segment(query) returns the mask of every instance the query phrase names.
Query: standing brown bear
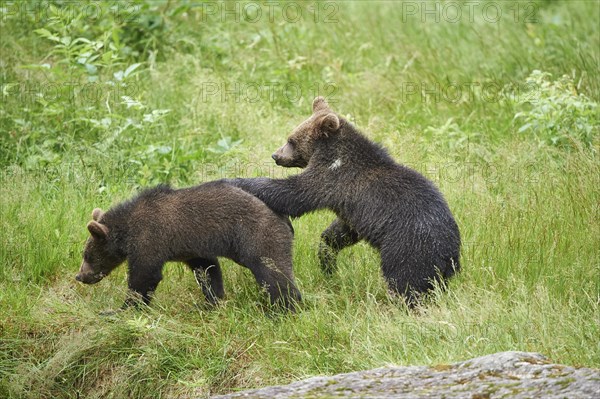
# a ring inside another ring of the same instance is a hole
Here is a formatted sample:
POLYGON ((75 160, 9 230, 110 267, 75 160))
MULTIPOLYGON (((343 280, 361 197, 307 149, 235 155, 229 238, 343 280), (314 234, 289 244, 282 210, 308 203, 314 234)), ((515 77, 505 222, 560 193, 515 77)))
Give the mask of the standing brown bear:
POLYGON ((258 197, 276 212, 296 217, 311 211, 326 208, 336 212, 337 218, 322 234, 319 256, 323 270, 328 273, 334 272, 338 251, 364 238, 381 253, 382 272, 392 290, 404 296, 409 306, 414 306, 420 294, 432 288, 434 281, 443 281, 459 270, 460 235, 458 227, 443 196, 433 184, 419 173, 394 161, 383 148, 367 139, 352 124, 332 111, 322 96, 313 101, 313 115, 297 127, 289 137, 287 143, 275 152, 272 156, 279 166, 306 168, 302 173, 283 179, 256 178, 227 180, 231 183, 258 197))
POLYGON ((164 185, 146 190, 131 200, 118 205, 104 213, 99 209, 93 210, 93 219, 87 226, 91 235, 86 242, 82 265, 75 279, 86 284, 97 283, 123 262, 128 260, 128 283, 130 294, 122 307, 134 306, 140 298, 146 305, 150 302, 152 294, 161 280, 164 263, 168 261, 184 261, 192 270, 208 301, 213 304, 224 295, 222 275, 217 257, 226 257, 250 269, 259 284, 267 289, 272 303, 292 309, 301 296, 294 282, 292 267, 292 249, 293 231, 288 218, 276 214, 257 198, 236 187, 220 182, 211 182, 194 187, 176 190, 164 185))

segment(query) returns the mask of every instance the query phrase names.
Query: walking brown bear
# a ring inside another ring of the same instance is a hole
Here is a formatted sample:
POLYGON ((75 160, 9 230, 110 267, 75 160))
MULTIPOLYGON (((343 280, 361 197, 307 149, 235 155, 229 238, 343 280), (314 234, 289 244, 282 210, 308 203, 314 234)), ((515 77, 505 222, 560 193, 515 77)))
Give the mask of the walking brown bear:
POLYGON ((105 213, 98 209, 93 210, 93 219, 87 226, 91 235, 86 242, 82 264, 76 279, 82 283, 93 284, 98 282, 124 261, 128 260, 128 284, 130 292, 123 307, 137 304, 140 298, 146 305, 150 302, 152 294, 161 280, 164 263, 168 261, 183 261, 191 268, 208 301, 213 304, 224 295, 222 275, 217 257, 226 257, 250 269, 259 284, 267 289, 271 302, 291 309, 302 298, 294 282, 292 267, 292 249, 293 231, 288 218, 275 213, 257 198, 236 187, 220 182, 212 182, 193 187, 176 190, 164 185, 146 190, 131 200, 117 205, 105 213))
POLYGON ((352 124, 332 111, 322 96, 313 101, 313 115, 297 127, 288 138, 287 143, 277 150, 272 156, 279 166, 305 168, 302 173, 283 179, 255 178, 226 180, 231 183, 255 195, 276 212, 296 217, 314 210, 328 208, 336 213, 337 218, 322 234, 319 256, 323 270, 328 273, 334 272, 338 251, 363 239, 379 250, 381 257, 381 269, 390 289, 402 295, 409 306, 414 306, 420 294, 432 288, 434 281, 444 281, 459 270, 460 234, 456 223, 443 196, 433 184, 419 173, 394 161, 383 148, 367 139, 352 124))

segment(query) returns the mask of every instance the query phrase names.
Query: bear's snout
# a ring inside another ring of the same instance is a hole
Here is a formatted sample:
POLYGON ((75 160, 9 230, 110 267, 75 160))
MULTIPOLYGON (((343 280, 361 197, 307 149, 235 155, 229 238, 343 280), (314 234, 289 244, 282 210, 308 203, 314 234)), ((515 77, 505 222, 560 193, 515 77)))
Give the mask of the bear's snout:
POLYGON ((298 167, 302 168, 307 166, 307 163, 302 160, 301 158, 296 156, 290 146, 286 144, 271 155, 273 159, 278 166, 287 167, 298 167))
POLYGON ((272 154, 271 156, 272 158, 278 166, 284 166, 283 163, 285 163, 282 159, 281 155, 278 153, 280 152, 278 149, 278 151, 272 154))
POLYGON ((286 167, 295 166, 293 161, 295 157, 294 149, 292 145, 287 143, 281 147, 274 152, 271 156, 273 158, 277 165, 286 167))
POLYGON ((78 273, 75 277, 76 280, 82 283, 87 284, 94 284, 98 282, 103 279, 104 275, 103 273, 92 274, 88 273, 78 273))
POLYGON ((287 160, 279 154, 277 152, 272 154, 272 158, 278 166, 288 167, 293 165, 289 165, 289 160, 287 160))
POLYGON ((76 281, 86 284, 93 284, 98 282, 104 278, 105 274, 101 272, 95 272, 90 264, 84 261, 81 266, 79 272, 75 277, 76 281))

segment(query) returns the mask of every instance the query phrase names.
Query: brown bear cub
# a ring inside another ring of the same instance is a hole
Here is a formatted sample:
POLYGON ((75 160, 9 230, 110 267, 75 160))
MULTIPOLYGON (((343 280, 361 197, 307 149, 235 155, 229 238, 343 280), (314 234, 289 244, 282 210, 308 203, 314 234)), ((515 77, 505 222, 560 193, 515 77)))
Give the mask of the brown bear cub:
POLYGON ((250 269, 259 284, 267 289, 271 302, 293 310, 295 302, 300 302, 301 296, 294 282, 292 267, 292 249, 293 231, 288 218, 275 213, 257 198, 236 187, 220 182, 212 182, 193 187, 176 190, 164 185, 149 189, 130 200, 114 207, 105 213, 98 209, 93 210, 93 219, 87 226, 91 235, 86 242, 82 265, 75 279, 86 284, 97 283, 123 262, 128 260, 128 283, 130 294, 122 307, 128 307, 143 301, 146 305, 150 302, 152 294, 161 280, 163 267, 166 261, 180 261, 186 263, 192 270, 208 302, 213 304, 224 295, 222 275, 217 257, 226 257, 250 269))
POLYGON ((337 218, 322 234, 319 256, 323 270, 328 273, 334 272, 338 251, 363 239, 380 251, 382 272, 390 288, 405 297, 408 306, 414 306, 420 294, 432 289, 434 281, 443 282, 459 270, 460 235, 458 227, 446 202, 437 188, 421 174, 394 161, 383 148, 367 139, 349 122, 334 112, 321 96, 313 101, 313 115, 297 127, 288 138, 287 143, 275 152, 272 156, 279 166, 306 168, 302 173, 283 179, 256 178, 246 179, 231 179, 227 181, 255 195, 276 212, 296 217, 311 211, 326 208, 336 212, 337 218))

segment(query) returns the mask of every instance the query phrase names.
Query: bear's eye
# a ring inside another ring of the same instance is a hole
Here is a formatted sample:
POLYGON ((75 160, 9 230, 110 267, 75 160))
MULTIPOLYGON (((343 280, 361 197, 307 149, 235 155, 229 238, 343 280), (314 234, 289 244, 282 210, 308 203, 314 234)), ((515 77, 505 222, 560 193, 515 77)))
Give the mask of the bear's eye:
POLYGON ((297 146, 296 145, 296 141, 293 139, 289 139, 288 141, 288 145, 292 146, 293 147, 297 146))

